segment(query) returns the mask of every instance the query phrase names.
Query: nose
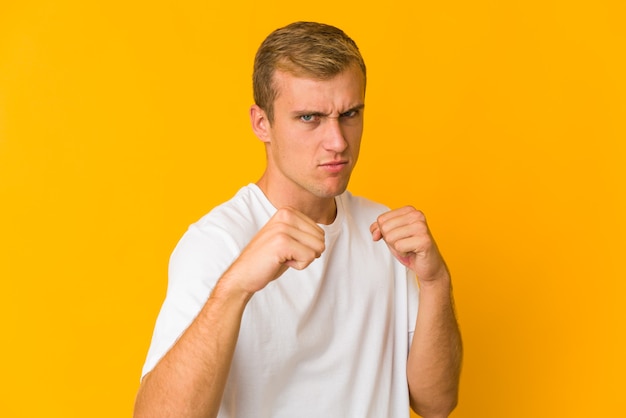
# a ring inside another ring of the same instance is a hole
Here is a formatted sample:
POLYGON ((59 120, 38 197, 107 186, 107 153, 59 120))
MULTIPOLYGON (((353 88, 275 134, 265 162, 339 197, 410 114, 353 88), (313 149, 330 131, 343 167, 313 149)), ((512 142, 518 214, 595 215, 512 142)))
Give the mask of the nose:
POLYGON ((348 144, 345 139, 341 124, 339 118, 329 117, 326 120, 326 129, 324 133, 324 146, 326 150, 337 152, 342 152, 347 148, 348 144))

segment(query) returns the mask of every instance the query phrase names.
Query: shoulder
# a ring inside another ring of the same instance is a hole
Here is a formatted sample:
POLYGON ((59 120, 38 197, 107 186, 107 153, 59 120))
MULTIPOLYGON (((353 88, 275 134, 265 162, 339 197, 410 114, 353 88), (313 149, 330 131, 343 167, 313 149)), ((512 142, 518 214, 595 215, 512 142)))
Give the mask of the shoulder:
POLYGON ((195 223, 190 226, 190 231, 195 230, 201 234, 212 234, 216 233, 223 234, 235 237, 240 237, 247 242, 248 238, 256 233, 267 221, 273 214, 275 210, 267 200, 261 191, 254 184, 250 184, 241 188, 231 199, 214 208, 195 223))
POLYGON ((222 270, 227 267, 271 216, 273 209, 269 203, 263 201, 264 197, 261 192, 251 184, 242 188, 229 200, 214 208, 195 223, 191 224, 179 241, 170 258, 170 277, 174 271, 192 275, 209 270, 222 270))

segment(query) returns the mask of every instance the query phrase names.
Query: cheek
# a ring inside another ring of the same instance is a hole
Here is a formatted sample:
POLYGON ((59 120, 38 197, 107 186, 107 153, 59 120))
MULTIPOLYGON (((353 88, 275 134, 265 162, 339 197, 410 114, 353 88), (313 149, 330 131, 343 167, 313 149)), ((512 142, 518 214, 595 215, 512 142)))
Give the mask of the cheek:
POLYGON ((346 133, 346 138, 350 146, 354 153, 358 154, 360 148, 362 133, 364 129, 356 127, 349 129, 346 133))
MULTIPOLYGON (((271 151, 277 161, 281 161, 281 165, 285 167, 290 166, 304 168, 307 161, 314 160, 319 152, 319 148, 323 141, 323 131, 299 126, 287 126, 285 124, 275 131, 272 140, 271 151)), ((351 132, 350 138, 356 137, 351 132)), ((351 145, 353 141, 350 141, 351 145)))
POLYGON ((310 150, 307 149, 307 140, 300 134, 296 132, 289 132, 272 143, 272 150, 275 156, 281 161, 283 165, 292 165, 299 164, 294 161, 304 159, 310 154, 310 150))

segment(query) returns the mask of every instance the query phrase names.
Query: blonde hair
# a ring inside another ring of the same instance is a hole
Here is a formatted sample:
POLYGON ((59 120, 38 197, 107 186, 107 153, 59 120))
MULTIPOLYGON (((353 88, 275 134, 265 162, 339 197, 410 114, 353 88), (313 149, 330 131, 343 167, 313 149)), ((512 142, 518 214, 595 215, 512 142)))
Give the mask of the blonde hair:
POLYGON ((253 91, 255 103, 266 112, 270 123, 273 122, 273 104, 278 94, 277 88, 274 82, 274 75, 277 69, 298 77, 307 77, 322 80, 329 79, 345 70, 352 65, 356 65, 363 71, 364 81, 366 77, 366 67, 356 43, 341 30, 333 26, 314 22, 295 22, 271 33, 263 42, 259 48, 255 58, 253 76, 253 91))

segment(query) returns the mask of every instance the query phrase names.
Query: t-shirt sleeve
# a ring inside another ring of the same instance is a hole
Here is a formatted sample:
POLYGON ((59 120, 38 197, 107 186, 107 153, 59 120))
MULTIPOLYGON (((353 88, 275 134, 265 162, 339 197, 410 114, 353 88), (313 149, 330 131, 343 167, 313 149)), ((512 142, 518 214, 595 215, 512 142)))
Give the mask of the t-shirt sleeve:
POLYGON ((413 336, 415 329, 416 320, 418 312, 419 300, 419 288, 415 274, 410 269, 406 269, 407 293, 407 312, 408 336, 409 350, 412 343, 413 336))
POLYGON ((168 273, 168 284, 167 293, 156 322, 151 343, 142 372, 142 377, 152 370, 161 359, 190 325, 204 305, 217 281, 229 266, 240 251, 238 246, 225 230, 217 226, 207 225, 200 227, 194 224, 188 230, 181 239, 170 257, 168 273))

